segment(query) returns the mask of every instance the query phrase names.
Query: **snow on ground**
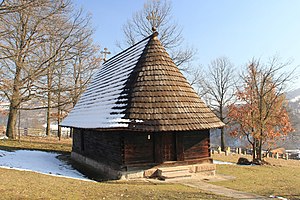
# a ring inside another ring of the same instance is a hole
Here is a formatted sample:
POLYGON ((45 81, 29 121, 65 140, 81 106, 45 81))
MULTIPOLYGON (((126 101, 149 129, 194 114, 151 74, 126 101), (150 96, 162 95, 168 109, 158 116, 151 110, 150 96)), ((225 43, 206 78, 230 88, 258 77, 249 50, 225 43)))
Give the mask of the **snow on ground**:
POLYGON ((235 165, 235 163, 229 162, 220 161, 216 160, 213 160, 213 164, 222 164, 235 165))
POLYGON ((21 170, 27 170, 41 173, 46 174, 51 174, 51 175, 67 177, 79 179, 90 180, 82 174, 76 170, 70 165, 62 161, 57 158, 60 154, 51 152, 35 151, 26 150, 8 151, 0 150, 0 167, 7 168, 11 168, 21 170))

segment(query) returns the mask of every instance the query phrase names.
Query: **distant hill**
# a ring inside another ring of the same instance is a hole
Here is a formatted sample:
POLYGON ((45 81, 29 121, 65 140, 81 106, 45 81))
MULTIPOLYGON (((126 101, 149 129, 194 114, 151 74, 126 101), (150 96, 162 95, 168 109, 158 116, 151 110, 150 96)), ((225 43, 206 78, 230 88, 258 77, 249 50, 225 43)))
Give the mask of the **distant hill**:
POLYGON ((282 146, 288 149, 295 149, 300 148, 300 88, 297 89, 292 91, 291 91, 286 94, 286 96, 289 101, 290 117, 293 124, 293 126, 295 130, 296 131, 290 134, 289 135, 282 146))
POLYGON ((287 93, 286 96, 289 101, 289 106, 291 110, 292 113, 300 118, 300 88, 295 90, 294 90, 287 93))
POLYGON ((297 89, 292 91, 291 91, 286 94, 287 98, 287 100, 288 98, 290 102, 295 102, 300 100, 300 88, 297 89))

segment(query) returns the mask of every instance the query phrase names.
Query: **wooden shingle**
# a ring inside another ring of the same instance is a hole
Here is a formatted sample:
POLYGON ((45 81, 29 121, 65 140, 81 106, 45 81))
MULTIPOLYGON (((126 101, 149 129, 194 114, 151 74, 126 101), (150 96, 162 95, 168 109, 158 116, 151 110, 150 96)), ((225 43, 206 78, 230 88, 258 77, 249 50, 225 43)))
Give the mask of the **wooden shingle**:
POLYGON ((222 127, 224 125, 200 98, 174 63, 162 45, 157 37, 157 33, 154 34, 110 59, 106 61, 93 78, 89 86, 67 118, 63 121, 62 126, 81 128, 101 128, 105 129, 114 128, 119 128, 137 131, 150 131, 154 132, 163 131, 186 131, 199 130, 222 127))

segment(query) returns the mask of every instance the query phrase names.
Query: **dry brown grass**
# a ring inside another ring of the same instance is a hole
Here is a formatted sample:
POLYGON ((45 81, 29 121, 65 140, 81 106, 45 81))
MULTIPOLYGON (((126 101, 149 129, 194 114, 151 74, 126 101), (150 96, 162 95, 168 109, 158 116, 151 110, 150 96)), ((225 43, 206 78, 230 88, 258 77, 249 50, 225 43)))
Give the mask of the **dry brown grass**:
POLYGON ((32 172, 19 171, 0 168, 0 189, 1 195, 0 199, 78 199, 142 199, 140 200, 149 199, 231 199, 224 197, 211 194, 197 189, 175 184, 157 184, 146 182, 101 182, 103 183, 85 181, 45 175, 32 172))
MULTIPOLYGON (((118 181, 104 182, 93 182, 46 175, 33 172, 23 171, 19 171, 11 169, 4 169, 0 168, 0 199, 83 199, 166 199, 231 199, 228 198, 212 194, 193 188, 177 184, 156 184, 148 182, 127 181, 123 182, 118 181)), ((0 140, 0 149, 31 149, 52 151, 71 152, 71 139, 63 139, 60 141, 56 138, 23 137, 21 141, 13 140, 0 140)))
MULTIPOLYGON (((247 155, 231 154, 227 156, 226 157, 224 153, 220 154, 212 154, 212 158, 215 160, 219 160, 221 161, 237 163, 237 162, 240 157, 244 157, 250 160, 250 161, 252 160, 252 156, 251 155, 247 155)), ((281 159, 269 158, 265 158, 265 162, 266 161, 272 165, 275 166, 296 166, 300 167, 300 160, 287 160, 280 158, 281 159)))
POLYGON ((21 140, 0 140, 0 148, 5 149, 26 149, 50 151, 67 152, 71 152, 72 146, 72 139, 70 138, 66 139, 64 138, 59 141, 57 137, 32 137, 26 136, 28 137, 21 137, 21 140))
MULTIPOLYGON (((268 158, 265 160, 272 165, 256 166, 249 166, 227 165, 217 165, 217 174, 224 174, 236 177, 235 179, 231 180, 213 183, 214 184, 234 189, 248 192, 258 194, 265 196, 276 195, 285 197, 291 199, 300 199, 300 160, 288 160, 280 159, 268 158)), ((237 162, 239 157, 248 157, 251 161, 251 156, 237 155, 232 155, 228 156, 216 154, 212 156, 216 160, 231 162, 237 162)))

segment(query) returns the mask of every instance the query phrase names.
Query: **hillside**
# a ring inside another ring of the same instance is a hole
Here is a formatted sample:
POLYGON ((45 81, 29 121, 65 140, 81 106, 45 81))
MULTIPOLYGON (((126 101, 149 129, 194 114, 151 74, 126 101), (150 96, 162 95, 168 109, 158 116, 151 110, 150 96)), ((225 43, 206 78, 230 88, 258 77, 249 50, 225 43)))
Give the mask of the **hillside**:
POLYGON ((291 101, 293 101, 300 100, 300 88, 293 90, 289 92, 287 92, 287 98, 291 101))
POLYGON ((292 114, 293 112, 296 116, 300 117, 300 88, 289 92, 286 94, 287 98, 289 101, 289 107, 291 108, 292 114))

